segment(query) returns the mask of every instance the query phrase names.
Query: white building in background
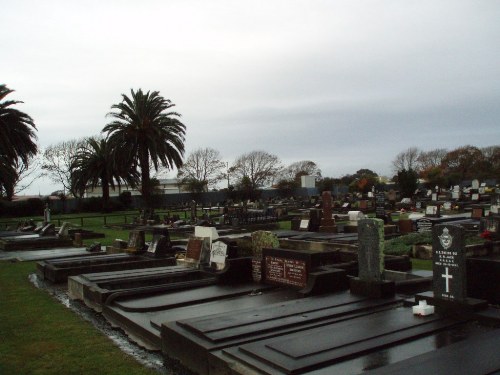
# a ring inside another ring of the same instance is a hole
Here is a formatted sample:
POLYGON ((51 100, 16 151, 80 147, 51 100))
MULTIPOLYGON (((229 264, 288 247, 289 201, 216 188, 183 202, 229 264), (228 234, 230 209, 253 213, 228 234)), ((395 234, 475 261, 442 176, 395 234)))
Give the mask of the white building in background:
POLYGON ((315 176, 301 176, 301 187, 304 188, 315 188, 316 186, 316 180, 315 176))
MULTIPOLYGON (((156 188, 163 194, 174 194, 188 192, 185 186, 179 184, 179 180, 175 178, 169 179, 159 179, 159 184, 156 188)), ((118 186, 114 189, 110 187, 110 197, 119 196, 122 192, 129 191, 133 195, 141 195, 140 191, 126 184, 122 184, 119 189, 118 186)), ((89 187, 86 190, 84 196, 85 198, 96 197, 102 197, 102 186, 98 186, 93 189, 89 187)))

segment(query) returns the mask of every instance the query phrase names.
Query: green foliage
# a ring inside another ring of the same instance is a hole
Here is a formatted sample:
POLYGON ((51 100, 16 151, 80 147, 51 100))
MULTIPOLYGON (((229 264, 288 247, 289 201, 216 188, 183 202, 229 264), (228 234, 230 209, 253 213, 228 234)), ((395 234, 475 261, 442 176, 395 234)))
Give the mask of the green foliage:
POLYGON ((397 178, 400 191, 402 197, 408 197, 408 198, 413 196, 418 185, 418 174, 412 169, 404 170, 398 171, 397 178))
POLYGON ((35 156, 38 151, 38 147, 36 143, 36 127, 32 118, 25 113, 11 107, 22 102, 11 100, 3 100, 14 91, 10 89, 4 84, 0 84, 0 196, 5 195, 10 201, 14 192, 14 186, 18 179, 18 173, 16 168, 23 165, 28 166, 31 157, 35 156))
POLYGON ((34 216, 38 216, 43 214, 44 207, 44 203, 41 199, 35 198, 31 198, 23 201, 17 201, 13 202, 7 201, 0 201, 0 216, 5 217, 11 217, 34 216))
POLYGON ((292 196, 295 189, 297 189, 300 185, 300 183, 296 181, 298 180, 292 179, 290 180, 280 180, 277 184, 277 188, 279 192, 279 196, 283 198, 286 198, 292 196))
POLYGON ((103 128, 103 132, 107 132, 110 143, 114 149, 127 150, 130 157, 127 161, 127 166, 139 166, 141 173, 141 192, 147 204, 151 206, 150 162, 157 171, 160 165, 169 168, 180 168, 183 163, 185 127, 178 119, 180 113, 166 111, 176 105, 169 100, 164 98, 156 91, 145 93, 140 89, 136 91, 132 90, 130 97, 122 93, 122 103, 112 105, 111 109, 117 111, 108 113, 114 120, 103 128))
POLYGON ((385 241, 384 249, 384 253, 390 255, 408 255, 411 251, 413 245, 418 244, 432 244, 432 236, 430 232, 426 233, 412 233, 394 238, 389 240, 385 241))
POLYGON ((119 196, 119 199, 125 209, 129 209, 131 207, 132 201, 132 195, 130 191, 123 191, 125 192, 121 192, 119 196))

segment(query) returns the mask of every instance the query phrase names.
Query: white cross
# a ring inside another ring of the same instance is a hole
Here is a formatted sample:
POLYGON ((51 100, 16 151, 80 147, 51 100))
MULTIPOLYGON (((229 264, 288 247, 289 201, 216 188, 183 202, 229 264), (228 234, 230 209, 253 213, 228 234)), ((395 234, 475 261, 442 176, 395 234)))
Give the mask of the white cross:
POLYGON ((442 277, 446 279, 446 293, 449 293, 449 279, 452 279, 453 277, 452 275, 448 274, 448 267, 445 267, 446 274, 442 274, 442 277))

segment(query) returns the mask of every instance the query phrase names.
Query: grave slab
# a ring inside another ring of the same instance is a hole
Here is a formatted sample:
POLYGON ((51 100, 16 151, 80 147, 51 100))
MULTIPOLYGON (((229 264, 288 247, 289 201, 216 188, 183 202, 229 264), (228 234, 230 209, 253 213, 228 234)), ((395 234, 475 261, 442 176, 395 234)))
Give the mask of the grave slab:
POLYGON ((163 266, 174 266, 176 262, 174 257, 169 257, 161 259, 123 253, 121 254, 92 255, 73 258, 62 258, 58 259, 41 261, 37 263, 37 273, 42 279, 50 281, 54 283, 66 282, 69 276, 77 275, 87 273, 92 273, 104 271, 115 271, 138 268, 143 268, 163 266))
MULTIPOLYGON (((391 309, 375 312, 366 316, 353 317, 320 327, 278 336, 249 343, 245 343, 226 348, 212 354, 210 374, 221 374, 229 368, 234 369, 236 374, 246 374, 252 371, 265 374, 301 374, 313 372, 326 374, 339 373, 359 373, 351 371, 336 371, 335 366, 360 358, 365 359, 367 355, 385 350, 389 356, 371 364, 378 367, 389 364, 394 360, 391 356, 393 352, 397 353, 401 346, 427 336, 442 335, 443 331, 451 333, 458 326, 464 326, 467 322, 436 316, 416 317, 405 308, 399 307, 391 309)), ((417 352, 434 350, 436 342, 432 345, 417 345, 417 352)), ((412 356, 415 352, 404 355, 412 356)))

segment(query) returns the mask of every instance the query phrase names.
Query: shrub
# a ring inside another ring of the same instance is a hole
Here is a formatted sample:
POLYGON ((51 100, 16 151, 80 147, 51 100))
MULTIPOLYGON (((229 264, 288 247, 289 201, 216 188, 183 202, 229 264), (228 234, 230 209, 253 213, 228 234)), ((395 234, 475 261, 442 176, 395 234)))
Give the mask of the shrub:
POLYGON ((432 244, 432 235, 429 231, 425 233, 412 233, 398 237, 385 241, 384 253, 388 255, 406 255, 410 254, 413 245, 420 244, 432 244))

